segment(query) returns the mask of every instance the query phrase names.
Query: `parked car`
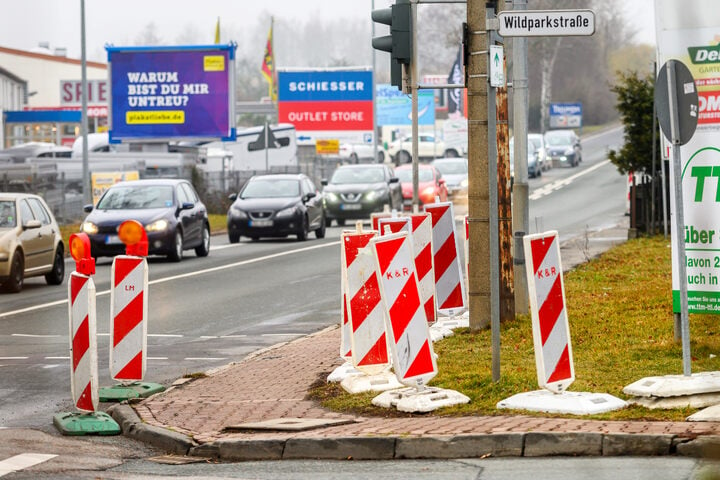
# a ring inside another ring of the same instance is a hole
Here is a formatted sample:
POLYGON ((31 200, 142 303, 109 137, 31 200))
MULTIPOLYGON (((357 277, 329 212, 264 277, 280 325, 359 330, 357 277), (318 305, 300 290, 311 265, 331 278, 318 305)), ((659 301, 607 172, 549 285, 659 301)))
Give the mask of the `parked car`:
POLYGON ((528 136, 528 150, 532 148, 535 153, 537 153, 538 162, 540 166, 540 171, 545 171, 550 170, 552 166, 551 161, 547 157, 547 152, 543 135, 539 133, 529 133, 528 136))
MULTIPOLYGON (((448 195, 446 183, 438 169, 431 165, 427 164, 420 164, 418 167, 418 195, 421 206, 427 204, 435 202, 437 197, 441 201, 447 201, 448 195)), ((412 210, 413 190, 412 165, 403 165, 395 169, 395 173, 399 180, 402 188, 403 204, 403 210, 408 211, 412 210)))
POLYGON ((239 193, 230 195, 232 202, 227 214, 227 222, 229 241, 236 244, 242 235, 256 241, 259 237, 284 237, 295 234, 300 242, 307 239, 309 232, 314 231, 316 238, 325 238, 325 214, 322 196, 312 181, 305 174, 273 174, 254 176, 247 182, 239 193))
POLYGON ((461 200, 467 201, 468 187, 468 167, 467 158, 445 158, 434 160, 431 164, 440 171, 445 182, 449 198, 453 199, 454 201, 461 200))
MULTIPOLYGON (((536 178, 542 174, 542 169, 539 160, 539 152, 534 149, 532 143, 528 139, 527 150, 527 160, 528 178, 536 178)), ((511 138, 509 142, 510 169, 512 178, 514 178, 514 138, 511 138)))
POLYGON ((113 185, 103 194, 96 206, 86 205, 83 210, 89 214, 81 225, 81 230, 89 235, 92 257, 113 256, 125 253, 125 246, 119 239, 117 229, 123 221, 131 219, 138 221, 144 226, 148 239, 150 255, 166 255, 169 260, 177 262, 182 260, 184 250, 194 249, 197 256, 204 257, 209 254, 210 242, 210 232, 207 209, 190 183, 181 179, 146 179, 120 182, 113 185))
POLYGON ((545 140, 548 157, 554 165, 569 165, 571 168, 577 166, 582 160, 582 152, 580 140, 573 130, 552 130, 545 133, 545 140))
MULTIPOLYGON (((445 143, 441 140, 437 140, 433 135, 423 134, 418 136, 418 157, 424 159, 431 159, 449 156, 456 156, 454 148, 450 151, 446 151, 445 143)), ((412 159, 412 137, 408 136, 390 143, 387 150, 397 166, 406 163, 410 163, 412 159)))
MULTIPOLYGON (((360 163, 360 161, 372 161, 375 156, 373 144, 355 143, 342 143, 339 148, 339 154, 340 158, 349 163, 360 163)), ((383 163, 388 157, 387 151, 383 148, 382 144, 378 144, 377 155, 375 159, 377 163, 383 163)))
POLYGON ((44 275, 46 283, 50 285, 61 285, 65 277, 64 262, 64 246, 59 227, 45 201, 37 195, 22 193, 0 193, 0 283, 3 290, 7 292, 16 293, 22 290, 25 278, 44 275))
POLYGON ((402 208, 402 194, 400 184, 391 167, 386 164, 360 164, 358 165, 344 165, 337 168, 329 181, 322 179, 323 192, 326 214, 326 225, 330 226, 333 219, 338 225, 343 226, 346 220, 369 219, 371 212, 381 212, 386 208, 398 210, 402 208))

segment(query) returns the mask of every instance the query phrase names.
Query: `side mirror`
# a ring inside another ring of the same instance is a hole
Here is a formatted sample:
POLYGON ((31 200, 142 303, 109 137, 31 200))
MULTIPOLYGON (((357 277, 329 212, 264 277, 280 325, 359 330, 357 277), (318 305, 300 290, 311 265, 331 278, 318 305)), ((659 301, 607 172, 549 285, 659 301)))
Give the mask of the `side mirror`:
POLYGON ((231 200, 233 202, 238 199, 238 195, 237 193, 233 193, 228 196, 229 200, 231 200))
POLYGON ((321 185, 323 186, 327 186, 328 184, 328 180, 326 179, 321 179, 321 185))
POLYGON ((446 180, 442 178, 438 180, 438 184, 440 185, 444 185, 446 184, 446 180))
POLYGON ((310 192, 303 196, 303 202, 306 202, 313 198, 314 198, 318 195, 314 192, 310 192))
POLYGON ((23 229, 36 229, 41 227, 42 225, 40 221, 38 220, 32 219, 34 220, 30 220, 23 224, 23 229))
POLYGON ((391 177, 388 183, 392 184, 393 183, 399 183, 399 178, 397 177, 391 177))
POLYGON ((93 210, 94 206, 92 204, 88 204, 83 206, 83 211, 87 213, 89 213, 93 210))
POLYGON ((186 210, 193 209, 195 205, 191 202, 183 202, 180 206, 180 210, 186 210))

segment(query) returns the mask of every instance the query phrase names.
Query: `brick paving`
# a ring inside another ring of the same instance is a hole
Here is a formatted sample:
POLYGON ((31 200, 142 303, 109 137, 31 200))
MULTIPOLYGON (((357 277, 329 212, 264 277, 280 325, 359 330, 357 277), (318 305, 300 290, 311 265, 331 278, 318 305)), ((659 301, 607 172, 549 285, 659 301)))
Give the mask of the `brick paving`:
POLYGON ((702 435, 720 435, 720 422, 654 422, 632 421, 595 421, 580 419, 549 418, 515 415, 450 417, 437 412, 404 418, 357 417, 325 410, 316 403, 304 398, 311 385, 341 364, 339 357, 339 328, 333 327, 313 335, 262 351, 234 364, 140 402, 134 407, 141 419, 148 424, 169 429, 191 436, 200 444, 222 440, 257 440, 303 438, 334 438, 368 436, 406 436, 410 437, 510 433, 546 432, 569 433, 582 432, 644 434, 660 435, 667 434, 690 438, 702 435), (297 432, 226 431, 226 427, 244 423, 294 417, 316 419, 351 419, 353 423, 297 432))

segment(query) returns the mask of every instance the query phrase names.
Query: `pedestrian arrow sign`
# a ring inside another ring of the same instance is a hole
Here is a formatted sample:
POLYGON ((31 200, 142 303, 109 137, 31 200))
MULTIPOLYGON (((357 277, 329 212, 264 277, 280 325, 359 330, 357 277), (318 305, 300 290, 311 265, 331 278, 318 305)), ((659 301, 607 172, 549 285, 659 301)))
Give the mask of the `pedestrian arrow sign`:
POLYGON ((490 45, 490 85, 493 87, 505 87, 504 62, 504 48, 500 45, 490 45))

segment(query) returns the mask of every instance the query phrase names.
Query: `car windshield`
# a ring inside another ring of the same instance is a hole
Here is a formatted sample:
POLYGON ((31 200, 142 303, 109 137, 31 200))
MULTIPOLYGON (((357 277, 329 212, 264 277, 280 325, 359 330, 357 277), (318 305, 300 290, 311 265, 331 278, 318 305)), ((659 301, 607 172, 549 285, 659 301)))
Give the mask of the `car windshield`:
POLYGON ((446 161, 436 162, 435 166, 443 175, 454 174, 466 174, 468 173, 466 161, 462 160, 457 161, 446 161))
POLYGON ((537 137, 528 137, 528 145, 532 145, 532 146, 534 150, 538 150, 542 147, 541 139, 537 137))
POLYGON ((256 179, 248 182, 241 194, 241 198, 245 199, 258 198, 296 197, 300 195, 300 190, 299 181, 294 179, 256 179))
MULTIPOLYGON (((401 183, 412 183, 412 169, 398 169, 395 171, 398 178, 401 183)), ((418 169, 418 174, 419 182, 429 182, 433 180, 432 170, 425 168, 423 169, 418 169)))
POLYGON ((0 201, 0 228, 11 228, 17 226, 16 222, 15 201, 0 201))
POLYGON ((116 186, 109 189, 101 199, 97 206, 97 209, 106 210, 136 209, 165 208, 173 206, 173 187, 162 185, 144 185, 140 186, 116 186))
POLYGON ((334 172, 330 183, 337 184, 378 183, 385 181, 383 168, 339 168, 334 172))
POLYGON ((559 146, 572 145, 572 141, 571 136, 563 134, 548 134, 546 137, 546 143, 552 146, 559 146))

